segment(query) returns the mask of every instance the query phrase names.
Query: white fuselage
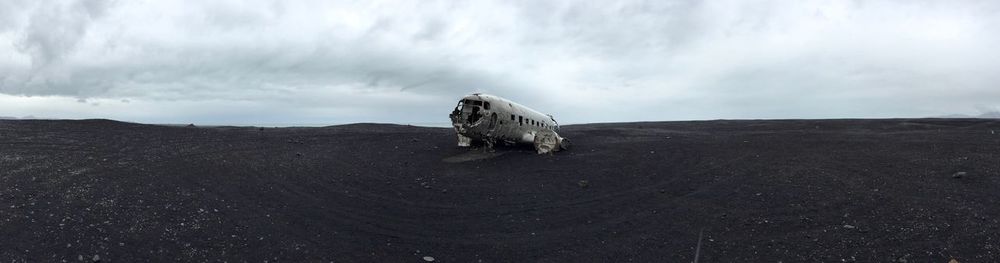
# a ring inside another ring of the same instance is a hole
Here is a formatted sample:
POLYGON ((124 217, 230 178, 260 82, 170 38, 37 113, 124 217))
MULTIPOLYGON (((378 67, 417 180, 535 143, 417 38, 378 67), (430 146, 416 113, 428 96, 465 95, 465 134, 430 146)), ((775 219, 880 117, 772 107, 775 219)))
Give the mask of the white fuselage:
POLYGON ((464 96, 450 116, 454 127, 459 136, 459 146, 468 146, 469 141, 479 141, 491 145, 498 142, 507 144, 522 143, 533 143, 537 133, 546 130, 554 132, 558 130, 558 124, 550 115, 546 115, 525 106, 497 96, 476 93, 464 96))

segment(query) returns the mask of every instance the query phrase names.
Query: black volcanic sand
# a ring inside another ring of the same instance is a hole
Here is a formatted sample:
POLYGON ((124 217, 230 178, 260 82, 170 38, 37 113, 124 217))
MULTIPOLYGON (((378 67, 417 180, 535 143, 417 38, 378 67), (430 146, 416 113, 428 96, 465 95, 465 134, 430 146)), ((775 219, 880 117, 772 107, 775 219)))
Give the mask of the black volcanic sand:
POLYGON ((253 261, 422 262, 427 255, 439 262, 584 261, 690 262, 702 231, 701 262, 785 261, 944 262, 954 258, 962 262, 998 262, 1000 250, 1000 120, 908 120, 835 120, 721 121, 601 124, 565 126, 560 134, 573 140, 573 149, 551 155, 536 155, 530 147, 499 148, 494 152, 458 148, 452 129, 369 124, 317 128, 177 127, 132 124, 103 120, 65 121, 0 121, 0 262, 102 261, 109 262, 158 261, 253 261))

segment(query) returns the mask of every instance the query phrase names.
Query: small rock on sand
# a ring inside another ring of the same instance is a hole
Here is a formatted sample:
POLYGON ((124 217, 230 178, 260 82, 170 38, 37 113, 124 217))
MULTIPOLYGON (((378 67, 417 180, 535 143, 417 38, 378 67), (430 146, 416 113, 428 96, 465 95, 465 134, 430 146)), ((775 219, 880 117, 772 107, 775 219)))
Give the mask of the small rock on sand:
POLYGON ((436 260, 432 257, 428 256, 424 256, 422 259, 427 262, 432 262, 436 260))
POLYGON ((961 178, 967 175, 967 173, 963 171, 959 171, 961 172, 957 172, 952 175, 953 178, 961 178))

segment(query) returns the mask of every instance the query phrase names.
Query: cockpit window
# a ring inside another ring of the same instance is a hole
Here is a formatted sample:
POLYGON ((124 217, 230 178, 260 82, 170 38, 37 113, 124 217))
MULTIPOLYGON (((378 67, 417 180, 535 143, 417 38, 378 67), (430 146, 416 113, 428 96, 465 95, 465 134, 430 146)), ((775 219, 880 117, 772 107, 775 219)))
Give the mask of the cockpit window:
POLYGON ((459 104, 459 108, 463 108, 467 110, 474 109, 478 108, 484 110, 489 110, 490 106, 488 102, 480 101, 478 100, 465 99, 461 100, 459 104))

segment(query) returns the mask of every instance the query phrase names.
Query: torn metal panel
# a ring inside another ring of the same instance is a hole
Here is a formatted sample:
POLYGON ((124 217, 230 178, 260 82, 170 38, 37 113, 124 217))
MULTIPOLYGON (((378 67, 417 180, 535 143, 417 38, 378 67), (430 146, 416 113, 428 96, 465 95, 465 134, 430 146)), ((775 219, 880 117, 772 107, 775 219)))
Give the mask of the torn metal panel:
POLYGON ((463 147, 467 147, 471 146, 471 138, 464 136, 461 134, 457 134, 458 140, 458 146, 463 147))
POLYGON ((535 133, 534 139, 534 146, 538 154, 543 154, 559 150, 558 145, 559 141, 558 136, 554 131, 546 130, 535 133))

